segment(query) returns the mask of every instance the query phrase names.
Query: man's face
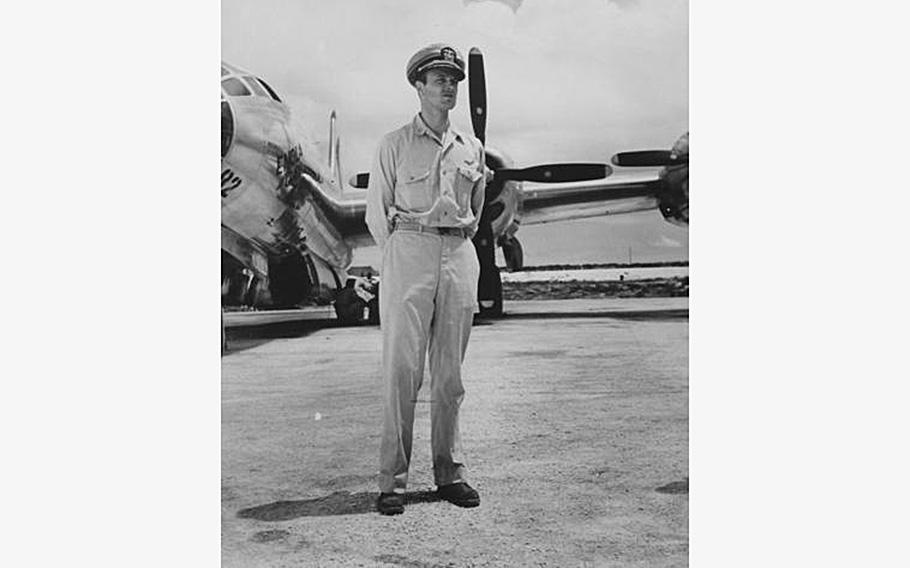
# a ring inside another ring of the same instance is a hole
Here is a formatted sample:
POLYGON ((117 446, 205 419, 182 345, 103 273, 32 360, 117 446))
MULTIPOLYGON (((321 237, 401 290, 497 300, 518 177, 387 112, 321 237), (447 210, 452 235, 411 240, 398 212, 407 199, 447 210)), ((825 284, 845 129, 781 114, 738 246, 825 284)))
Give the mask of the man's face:
POLYGON ((419 80, 415 83, 420 100, 424 103, 439 109, 448 111, 455 107, 457 98, 458 85, 458 81, 455 74, 445 69, 430 69, 426 74, 426 82, 423 83, 419 80))

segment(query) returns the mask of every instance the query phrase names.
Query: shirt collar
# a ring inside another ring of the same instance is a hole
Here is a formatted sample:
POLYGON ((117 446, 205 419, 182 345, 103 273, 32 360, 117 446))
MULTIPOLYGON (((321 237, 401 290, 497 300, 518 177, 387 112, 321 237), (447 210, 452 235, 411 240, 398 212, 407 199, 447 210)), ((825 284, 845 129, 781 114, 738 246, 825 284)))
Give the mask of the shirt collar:
MULTIPOLYGON (((436 138, 435 134, 426 124, 419 112, 415 117, 412 123, 414 129, 417 134, 421 134, 436 138)), ((459 131, 453 127, 450 120, 446 132, 443 133, 442 140, 446 139, 447 135, 449 135, 456 140, 463 143, 462 137, 459 131)))

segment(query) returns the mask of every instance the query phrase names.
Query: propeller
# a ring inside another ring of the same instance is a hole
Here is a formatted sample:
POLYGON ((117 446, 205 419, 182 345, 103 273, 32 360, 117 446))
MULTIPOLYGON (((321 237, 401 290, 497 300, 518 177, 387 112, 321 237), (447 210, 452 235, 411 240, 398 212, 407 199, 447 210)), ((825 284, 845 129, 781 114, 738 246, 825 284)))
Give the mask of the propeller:
POLYGON ((653 150, 622 152, 614 155, 611 160, 614 165, 626 167, 649 167, 672 166, 687 166, 689 162, 689 133, 685 132, 676 142, 670 150, 653 150))
MULTIPOLYGON (((560 163, 537 165, 519 169, 509 168, 501 168, 493 170, 494 180, 499 181, 528 181, 544 183, 586 181, 606 178, 612 173, 612 169, 608 164, 590 163, 560 163)), ((468 61, 469 101, 471 109, 471 120, 475 136, 485 145, 486 139, 487 101, 483 55, 479 48, 473 46, 469 51, 468 61)))
POLYGON ((480 50, 476 47, 472 47, 469 52, 468 62, 469 68, 468 76, 469 86, 469 103, 471 107, 471 120, 475 136, 480 140, 481 144, 485 145, 487 105, 483 56, 480 50))
POLYGON ((688 172, 689 166, 689 135, 687 131, 675 142, 670 150, 652 150, 623 152, 615 154, 611 159, 614 165, 626 167, 662 167, 660 174, 660 189, 657 196, 659 200, 659 209, 666 220, 674 224, 687 227, 689 223, 689 213, 688 209, 689 197, 688 172))
POLYGON ((612 157, 611 161, 614 165, 624 167, 646 167, 669 166, 688 164, 688 154, 678 155, 672 151, 668 150, 648 150, 644 151, 634 151, 617 153, 612 157))
POLYGON ((612 171, 609 165, 594 163, 563 163, 561 164, 538 165, 520 169, 502 168, 495 171, 494 176, 497 180, 506 181, 513 180, 517 181, 550 182, 565 182, 595 180, 607 177, 612 171))

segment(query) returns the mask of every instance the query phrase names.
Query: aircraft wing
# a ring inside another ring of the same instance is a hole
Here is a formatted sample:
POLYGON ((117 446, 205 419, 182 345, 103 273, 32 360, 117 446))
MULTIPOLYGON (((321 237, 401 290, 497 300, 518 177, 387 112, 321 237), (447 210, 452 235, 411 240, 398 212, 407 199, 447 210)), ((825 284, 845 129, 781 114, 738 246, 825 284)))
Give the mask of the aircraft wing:
POLYGON ((550 183, 523 182, 520 192, 521 225, 536 224, 634 212, 659 208, 658 194, 661 188, 660 168, 654 168, 653 171, 638 171, 616 174, 604 179, 580 182, 550 183))

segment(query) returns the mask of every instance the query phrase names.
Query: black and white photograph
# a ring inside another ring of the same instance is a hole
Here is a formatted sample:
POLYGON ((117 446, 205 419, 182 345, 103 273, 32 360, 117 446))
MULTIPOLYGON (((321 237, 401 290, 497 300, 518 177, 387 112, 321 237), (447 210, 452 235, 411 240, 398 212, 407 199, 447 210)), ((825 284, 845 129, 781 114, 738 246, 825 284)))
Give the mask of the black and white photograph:
POLYGON ((290 0, 130 3, 90 0, 82 2, 10 3, 0 17, 8 87, 4 92, 4 345, 0 423, 5 516, 1 566, 392 567, 548 566, 637 567, 895 566, 906 558, 906 331, 910 302, 903 292, 907 198, 902 175, 909 129, 906 19, 895 2, 740 3, 703 0, 290 0))
POLYGON ((688 551, 688 3, 585 1, 567 11, 556 2, 513 2, 222 3, 222 550, 224 566, 320 565, 683 565, 688 551))
POLYGON ((688 227, 689 223, 688 2, 617 1, 476 0, 324 2, 225 0, 221 6, 221 272, 222 284, 221 434, 222 566, 685 566, 688 558, 688 227))
POLYGON ((4 92, 4 347, 0 402, 5 524, 0 566, 232 567, 333 566, 467 567, 472 566, 896 566, 906 559, 906 331, 910 302, 903 292, 907 198, 902 175, 909 129, 906 19, 896 2, 757 3, 665 0, 290 0, 132 3, 89 1, 4 4, 1 40, 9 85, 4 92), (699 159, 689 168, 691 140, 699 159))

